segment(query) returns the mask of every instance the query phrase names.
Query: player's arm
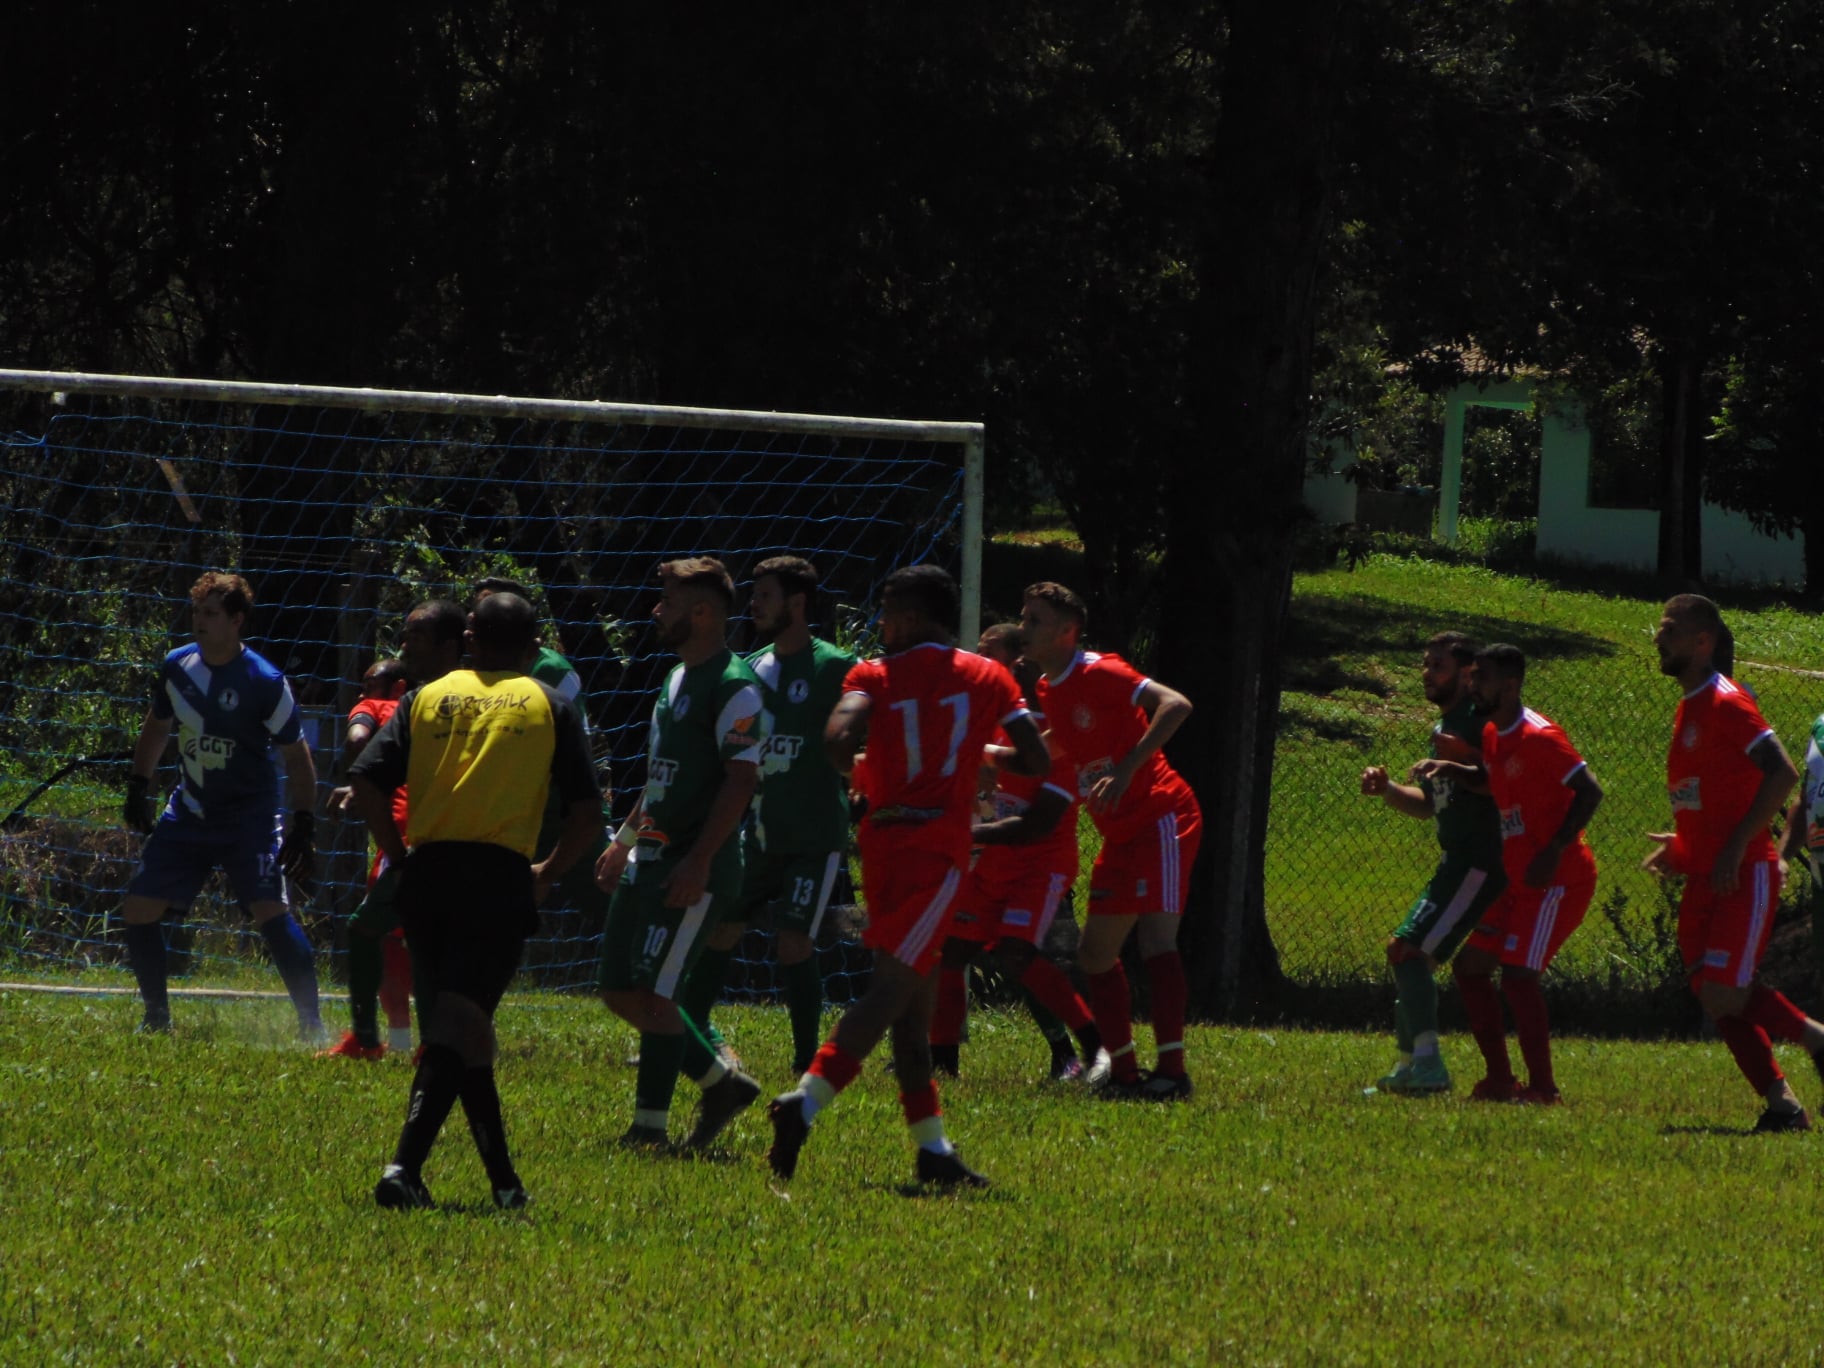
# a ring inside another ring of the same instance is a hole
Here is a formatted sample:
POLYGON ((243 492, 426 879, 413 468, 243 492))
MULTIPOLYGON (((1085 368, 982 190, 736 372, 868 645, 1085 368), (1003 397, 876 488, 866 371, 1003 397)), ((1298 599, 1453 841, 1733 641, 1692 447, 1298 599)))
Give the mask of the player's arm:
POLYGON ((1435 815, 1434 805, 1421 787, 1393 782, 1384 766, 1370 766, 1363 771, 1360 782, 1360 791, 1364 796, 1379 796, 1389 808, 1412 817, 1429 819, 1435 815))
POLYGON ((977 845, 1019 845, 1036 843, 1051 834, 1071 805, 1071 797, 1047 785, 1036 795, 1024 811, 994 821, 977 823, 972 826, 972 839, 977 845))
POLYGON ((550 784, 564 805, 558 839, 544 860, 534 863, 535 900, 541 902, 553 884, 585 856, 598 840, 602 827, 602 800, 593 757, 580 710, 569 704, 559 709, 557 740, 552 757, 550 784))
POLYGON ((632 810, 596 861, 593 876, 598 887, 605 891, 612 891, 622 878, 633 848, 637 845, 637 836, 643 816, 643 792, 632 810))
POLYGON ((666 906, 689 907, 703 897, 708 885, 711 863, 715 855, 738 828, 758 787, 759 767, 753 760, 729 759, 724 762, 724 778, 717 791, 699 835, 664 884, 666 906))
POLYGON ((1149 716, 1148 726, 1132 750, 1112 767, 1111 771, 1092 785, 1088 798, 1092 808, 1106 812, 1116 807, 1141 767, 1164 746, 1190 716, 1193 705, 1184 695, 1149 678, 1138 690, 1134 700, 1149 716))
POLYGON ((1411 777, 1420 780, 1447 780, 1471 792, 1483 794, 1489 793, 1486 767, 1480 765, 1434 758, 1427 758, 1415 763, 1410 770, 1411 777))
POLYGON ((1769 731, 1747 751, 1748 757, 1762 772, 1762 778, 1747 812, 1733 830, 1719 853, 1711 875, 1712 888, 1718 893, 1732 893, 1738 888, 1740 869, 1748 844, 1758 833, 1769 829, 1772 821, 1781 811, 1799 778, 1798 771, 1775 735, 1769 731))
MULTIPOLYGON (((342 773, 345 777, 377 729, 371 717, 363 714, 351 719, 344 737, 341 756, 342 773)), ((352 802, 352 790, 346 783, 331 789, 324 810, 331 815, 346 814, 352 802)))
POLYGON ((1001 767, 1009 772, 1030 777, 1044 776, 1050 773, 1052 764, 1051 754, 1037 721, 1030 713, 1023 713, 1005 721, 1003 728, 1012 744, 1013 754, 1001 760, 1001 767))
POLYGON ((1779 847, 1779 856, 1783 864, 1790 865, 1799 862, 1806 853, 1809 810, 1806 794, 1801 790, 1786 813, 1785 824, 1779 847))
POLYGON ((370 741, 348 775, 354 806, 366 824, 377 847, 390 865, 398 866, 405 860, 408 848, 392 812, 392 794, 406 779, 410 742, 410 694, 370 741))
POLYGON ((132 829, 149 835, 156 819, 150 794, 158 763, 168 742, 173 723, 173 717, 160 717, 154 707, 147 712, 134 748, 128 777, 124 814, 125 824, 132 829))
POLYGON ((830 763, 839 773, 848 774, 852 769, 855 758, 865 747, 869 720, 873 704, 872 696, 862 692, 849 691, 840 698, 826 723, 823 738, 824 751, 830 763))
POLYGON ((1572 773, 1564 782, 1572 791, 1572 801, 1558 829, 1544 847, 1536 853, 1523 874, 1525 886, 1537 889, 1549 887, 1564 853, 1573 845, 1602 801, 1604 792, 1587 767, 1583 766, 1572 773))

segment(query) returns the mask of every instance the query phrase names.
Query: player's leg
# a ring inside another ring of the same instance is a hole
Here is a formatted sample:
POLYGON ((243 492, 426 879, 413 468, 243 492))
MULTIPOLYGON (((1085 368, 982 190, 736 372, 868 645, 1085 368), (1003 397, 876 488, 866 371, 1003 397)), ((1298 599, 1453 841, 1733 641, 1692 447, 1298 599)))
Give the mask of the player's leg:
POLYGON ((712 1051, 719 1055, 725 1054, 724 1041, 711 1022, 713 1008, 721 996, 734 955, 749 926, 744 917, 724 922, 718 922, 707 931, 687 975, 678 992, 677 1003, 680 1010, 703 1034, 712 1051))
MULTIPOLYGON (((1399 1068, 1389 1080, 1390 1091, 1435 1094, 1453 1086, 1440 1048, 1436 970, 1469 937, 1498 899, 1504 882, 1499 872, 1446 856, 1388 944, 1388 959, 1394 975, 1403 1027, 1411 1043, 1411 1061, 1401 1078, 1399 1068)), ((1493 1080, 1481 1095, 1499 1090, 1502 1071, 1496 1059, 1505 1059, 1505 1039, 1491 981, 1477 975, 1481 962, 1472 956, 1465 999, 1476 1039, 1493 1080), (1488 1015, 1489 1003, 1495 1003, 1492 1018, 1488 1015)))
POLYGON ((120 910, 129 963, 136 980, 142 1001, 141 1031, 152 1033, 168 1031, 170 1027, 167 949, 162 921, 170 904, 163 898, 129 893, 123 900, 120 910))
POLYGON ((1490 923, 1485 923, 1455 957, 1453 972, 1473 1037, 1484 1060, 1484 1076, 1474 1086, 1469 1096, 1476 1101, 1509 1102, 1517 1098, 1520 1086, 1509 1055, 1501 999, 1493 977, 1501 965, 1497 947, 1503 933, 1496 910, 1490 923), (1476 939, 1484 934, 1493 945, 1476 939))
POLYGON ((322 1052, 321 1056, 372 1060, 382 1058, 385 1052, 378 1031, 378 1005, 385 968, 385 955, 381 938, 398 927, 394 904, 398 873, 391 868, 378 870, 362 902, 350 916, 347 928, 348 989, 351 1030, 336 1046, 322 1052))
POLYGON ((787 1008, 793 1043, 794 1070, 801 1073, 808 1068, 821 1039, 823 983, 814 948, 846 857, 843 851, 826 851, 794 856, 787 863, 782 890, 773 905, 773 921, 777 934, 776 953, 779 981, 787 1008))
POLYGON ((1086 918, 1078 950, 1078 965, 1088 986, 1088 1003, 1110 1058, 1110 1095, 1130 1094, 1140 1081, 1132 1028, 1132 998, 1120 952, 1138 917, 1097 911, 1092 890, 1091 914, 1086 918))
POLYGON ((959 924, 943 945, 932 987, 933 1009, 929 1016, 928 1047, 932 1068, 952 1079, 960 1074, 960 1046, 967 1014, 967 983, 969 966, 982 948, 981 941, 971 934, 955 934, 964 928, 959 924))
MULTIPOLYGON (((871 915, 862 939, 875 954, 868 989, 843 1015, 829 1040, 822 1045, 795 1090, 776 1097, 768 1110, 775 1132, 768 1160, 777 1176, 790 1179, 814 1118, 858 1075, 868 1054, 903 1016, 916 993, 923 992, 937 962, 953 918, 953 907, 963 875, 942 856, 917 850, 901 851, 889 848, 870 860, 864 851, 865 894, 871 915)), ((928 1034, 923 1048, 928 1052, 929 1009, 917 1019, 928 1034)))
POLYGON ((917 1180, 948 1187, 961 1186, 986 1187, 988 1180, 965 1165, 944 1130, 929 1042, 937 976, 929 973, 891 1026, 893 1057, 903 1113, 916 1148, 917 1180))
POLYGON ((412 1048, 412 994, 413 972, 410 955, 401 933, 396 929, 379 939, 383 962, 383 971, 378 993, 380 1004, 386 1015, 388 1028, 387 1048, 398 1052, 412 1048))
POLYGON ((1018 984, 1051 1050, 1049 1077, 1054 1081, 1081 1077, 1087 1060, 1093 1068, 1102 1056, 1101 1038, 1089 1008, 1067 975, 1038 949, 1049 938, 1061 906, 1074 878, 1074 870, 1034 868, 1024 870, 1000 892, 992 952, 1005 979, 1018 984), (1071 1041, 1073 1032, 1084 1051, 1080 1058, 1071 1041))
POLYGON ((288 908, 284 878, 276 862, 283 827, 275 816, 250 818, 235 841, 221 852, 221 863, 233 892, 261 934, 291 998, 302 1035, 311 1039, 323 1034, 313 948, 288 908))
POLYGON ((1188 986, 1181 955, 1176 944, 1189 887, 1190 873, 1200 844, 1201 814, 1193 803, 1158 822, 1152 842, 1141 842, 1141 853, 1157 860, 1152 910, 1144 910, 1136 929, 1137 943, 1148 976, 1156 1054, 1155 1080, 1149 1083, 1145 1095, 1152 1100, 1173 1100, 1190 1096, 1191 1088, 1185 1056, 1185 1030, 1188 1007, 1188 986))
POLYGON ((1553 1105, 1561 1100, 1553 1069, 1548 1013, 1539 979, 1567 939, 1581 924, 1594 894, 1595 885, 1592 868, 1591 877, 1541 890, 1513 890, 1509 895, 1527 914, 1515 921, 1502 955, 1502 992, 1515 1023, 1515 1031, 1528 1072, 1528 1080, 1517 1099, 1523 1103, 1553 1105))
POLYGON ((129 961, 139 988, 144 1010, 141 1031, 162 1032, 170 1029, 168 990, 168 945, 163 921, 171 910, 190 907, 217 863, 220 844, 213 834, 169 815, 161 818, 142 848, 141 861, 125 892, 121 908, 129 961))
POLYGON ((433 1203, 422 1176, 423 1166, 449 1113, 461 1094, 465 1066, 461 1052, 444 1038, 442 985, 454 963, 453 954, 459 929, 442 900, 448 896, 451 880, 441 866, 447 853, 433 848, 413 853, 402 870, 398 899, 412 953, 425 987, 425 1043, 408 1092, 408 1103, 394 1153, 373 1193, 379 1206, 394 1209, 428 1208, 433 1203))

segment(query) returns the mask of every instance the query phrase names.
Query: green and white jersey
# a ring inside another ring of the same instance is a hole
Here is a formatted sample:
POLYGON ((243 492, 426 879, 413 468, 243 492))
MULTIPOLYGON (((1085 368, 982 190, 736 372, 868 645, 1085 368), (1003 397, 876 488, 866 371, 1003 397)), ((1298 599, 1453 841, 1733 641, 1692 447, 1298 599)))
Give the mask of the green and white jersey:
POLYGON ((769 726, 761 772, 761 787, 755 801, 756 835, 761 850, 777 853, 800 853, 842 850, 846 846, 849 817, 847 783, 825 756, 822 741, 825 726, 841 695, 843 682, 856 656, 814 636, 806 649, 782 656, 769 646, 746 657, 761 685, 769 726))
MULTIPOLYGON (((1502 842, 1498 809, 1491 796, 1469 792, 1449 779, 1421 781, 1420 788, 1431 802, 1436 816, 1439 845, 1448 854, 1463 857, 1482 867, 1501 868, 1502 842)), ((1482 755, 1482 735, 1487 720, 1476 713, 1467 695, 1440 717, 1432 732, 1430 750, 1433 758, 1472 764, 1478 763, 1482 755)))
POLYGON ((1806 821, 1805 848, 1815 882, 1824 882, 1824 714, 1813 722, 1805 757, 1805 766, 1802 777, 1803 809, 1806 821))
MULTIPOLYGON (((680 663, 667 675, 652 713, 640 837, 634 860, 678 859, 692 847, 706 820, 730 760, 760 764, 768 728, 760 685, 746 662, 725 649, 707 661, 689 669, 680 663)), ((731 837, 719 851, 714 865, 719 869, 730 857, 739 871, 739 841, 731 837)))
POLYGON ((563 655, 546 646, 540 646, 529 673, 533 678, 549 686, 564 700, 574 702, 579 698, 582 692, 580 678, 572 665, 563 655))

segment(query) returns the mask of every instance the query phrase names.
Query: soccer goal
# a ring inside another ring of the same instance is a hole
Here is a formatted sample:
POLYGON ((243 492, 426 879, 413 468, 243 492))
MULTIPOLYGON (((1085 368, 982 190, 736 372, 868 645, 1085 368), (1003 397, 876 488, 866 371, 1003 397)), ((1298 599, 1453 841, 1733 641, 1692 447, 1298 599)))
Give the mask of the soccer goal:
MULTIPOLYGON (((618 818, 644 784, 645 719, 670 663, 648 630, 660 560, 703 553, 724 559, 740 585, 767 555, 805 554, 822 573, 819 634, 865 646, 881 579, 899 565, 936 561, 958 573, 964 592, 964 640, 973 641, 979 615, 983 437, 980 424, 678 408, 580 401, 0 370, 0 499, 5 511, 0 576, 0 963, 9 973, 115 969, 122 961, 115 911, 139 847, 118 821, 122 784, 159 658, 188 639, 188 587, 204 569, 244 572, 257 594, 249 643, 287 671, 304 712, 325 796, 361 671, 390 646, 407 609, 428 596, 466 597, 477 578, 504 575, 530 587, 552 644, 577 666, 599 756, 613 767, 618 818)), ((177 962, 199 981, 231 981, 259 955, 259 939, 213 883, 174 937, 177 962)), ((360 901, 366 836, 357 824, 319 824, 319 879, 297 909, 320 954, 333 950, 339 918, 360 901)), ((550 910, 526 960, 541 987, 590 983, 599 929, 563 907, 550 910)), ((836 943, 825 949, 828 970, 847 959, 836 943)), ((734 646, 747 648, 747 622, 736 620, 734 646)), ((764 993, 771 981, 757 971, 748 988, 764 993)))

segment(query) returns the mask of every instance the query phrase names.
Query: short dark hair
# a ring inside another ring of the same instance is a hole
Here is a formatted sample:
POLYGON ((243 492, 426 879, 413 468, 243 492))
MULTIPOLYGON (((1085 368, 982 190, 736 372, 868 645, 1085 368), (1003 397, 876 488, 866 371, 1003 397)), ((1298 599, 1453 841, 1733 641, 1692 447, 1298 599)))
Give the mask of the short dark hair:
POLYGON ((1718 605, 1709 598, 1696 594, 1687 593, 1676 595, 1667 601, 1663 612, 1699 630, 1709 631, 1719 637, 1727 630, 1718 605))
POLYGON ((1436 649, 1449 653, 1459 665, 1472 664, 1478 655, 1478 644, 1464 632, 1448 630, 1433 635, 1425 644, 1427 649, 1436 649))
POLYGON ((755 582, 769 575, 779 580, 782 593, 788 598, 796 593, 805 596, 807 615, 814 599, 819 582, 818 574, 812 563, 802 557, 783 555, 764 559, 753 568, 752 578, 755 582))
POLYGON ((899 568, 888 575, 880 588, 883 607, 889 600, 910 606, 925 618, 952 634, 960 628, 961 594, 955 578, 941 566, 927 563, 899 568))
POLYGON ((475 581, 471 595, 471 600, 497 593, 507 593, 512 594, 530 603, 533 596, 527 587, 519 582, 508 578, 496 576, 487 576, 475 581))
POLYGON ((251 612, 254 602, 254 594, 248 581, 239 574, 210 571, 202 574, 193 584, 190 590, 190 597, 193 607, 200 606, 212 593, 221 595, 223 611, 231 615, 245 615, 251 612))
POLYGON ((495 591, 478 604, 469 619, 476 646, 484 651, 519 652, 531 648, 537 640, 538 626, 537 615, 529 602, 519 595, 504 591, 495 591))
POLYGON ((725 613, 732 613, 734 605, 734 588, 732 578, 722 561, 713 557, 702 556, 676 559, 661 563, 658 568, 658 574, 662 583, 668 587, 698 589, 713 593, 721 600, 725 613))
POLYGON ((1474 662, 1478 668, 1487 668, 1500 677, 1524 681, 1526 670, 1526 657, 1519 647, 1504 643, 1495 643, 1483 647, 1474 654, 1474 662))
POLYGON ((440 645, 451 642, 461 643, 468 625, 468 615, 458 603, 448 599, 434 599, 421 602, 414 607, 408 617, 423 614, 430 620, 433 642, 440 645))
POLYGON ((395 657, 382 657, 373 662, 363 676, 364 683, 382 683, 390 690, 408 682, 403 662, 395 657))
POLYGON ((1087 605, 1080 595, 1063 584, 1050 581, 1042 581, 1028 586, 1023 593, 1022 601, 1035 599, 1048 604, 1056 611, 1074 621, 1081 632, 1086 630, 1088 616, 1087 605))

